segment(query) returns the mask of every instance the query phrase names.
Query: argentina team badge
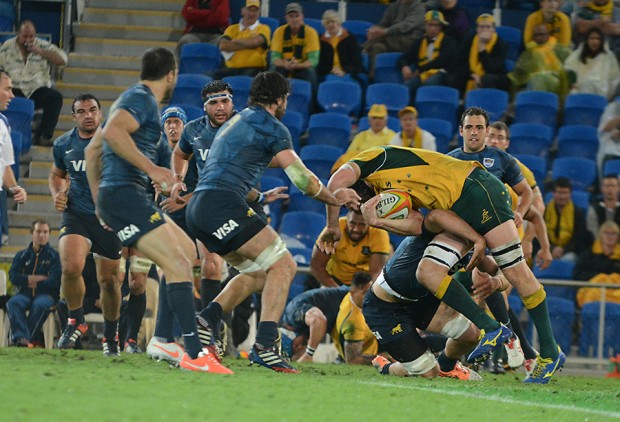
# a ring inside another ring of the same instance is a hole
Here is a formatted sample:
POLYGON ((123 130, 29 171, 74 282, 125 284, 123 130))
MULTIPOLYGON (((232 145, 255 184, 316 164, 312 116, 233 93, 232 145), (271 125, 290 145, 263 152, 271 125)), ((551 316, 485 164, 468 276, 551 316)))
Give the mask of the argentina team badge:
POLYGON ((494 159, 492 158, 483 158, 483 163, 484 167, 489 168, 491 168, 494 164, 494 159))

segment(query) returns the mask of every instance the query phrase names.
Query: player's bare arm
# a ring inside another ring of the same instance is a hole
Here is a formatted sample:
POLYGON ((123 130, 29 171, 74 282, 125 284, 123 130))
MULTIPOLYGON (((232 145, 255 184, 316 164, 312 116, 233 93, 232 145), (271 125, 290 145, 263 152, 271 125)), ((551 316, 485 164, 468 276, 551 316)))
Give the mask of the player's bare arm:
POLYGON ((364 343, 361 341, 345 341, 343 350, 345 355, 345 360, 347 364, 371 365, 372 361, 376 357, 373 355, 364 355, 362 351, 364 343))
POLYGON ((534 197, 533 191, 525 179, 524 179, 512 187, 512 188, 519 197, 519 202, 516 208, 515 213, 515 224, 518 228, 523 222, 523 218, 532 205, 534 197))
POLYGON ((61 212, 65 209, 67 202, 67 194, 69 186, 69 183, 67 179, 67 172, 59 169, 53 164, 48 177, 48 185, 54 204, 55 210, 61 212))
POLYGON ((330 257, 329 255, 322 251, 316 246, 313 249, 310 265, 310 269, 311 273, 323 286, 328 287, 338 287, 338 285, 327 271, 326 267, 330 257))
POLYGON ((88 164, 86 167, 86 173, 93 200, 96 208, 97 204, 98 192, 101 174, 102 165, 101 160, 103 152, 103 141, 101 128, 98 128, 91 140, 84 150, 85 158, 88 164))
POLYGON ((186 192, 187 188, 183 181, 188 168, 188 163, 193 154, 188 154, 181 150, 177 144, 174 149, 171 160, 171 169, 176 178, 175 183, 170 193, 170 202, 187 203, 191 197, 183 197, 180 195, 181 191, 186 192))

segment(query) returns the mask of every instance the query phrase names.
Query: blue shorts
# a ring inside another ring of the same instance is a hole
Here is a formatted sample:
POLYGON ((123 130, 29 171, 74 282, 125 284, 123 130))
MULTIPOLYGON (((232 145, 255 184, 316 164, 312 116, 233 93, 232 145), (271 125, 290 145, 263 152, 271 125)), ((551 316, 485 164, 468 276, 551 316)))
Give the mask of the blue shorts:
POLYGON ((109 231, 103 228, 95 215, 77 213, 66 211, 63 214, 63 218, 59 234, 59 239, 66 235, 79 235, 87 239, 91 242, 91 252, 109 259, 115 260, 120 259, 122 252, 122 246, 121 242, 114 232, 109 231))
POLYGON ((115 231, 124 246, 132 246, 144 235, 165 223, 163 212, 157 208, 153 200, 147 194, 144 188, 132 185, 114 186, 100 188, 98 198, 98 208, 100 218, 115 231))
POLYGON ((293 299, 286 307, 282 319, 282 324, 293 330, 293 331, 299 335, 309 335, 309 328, 305 322, 305 313, 315 306, 310 303, 293 299))
POLYGON ((186 219, 188 228, 207 248, 211 252, 221 255, 225 255, 238 249, 264 228, 267 224, 254 210, 250 208, 245 199, 237 194, 219 190, 202 190, 194 193, 187 208, 186 219))

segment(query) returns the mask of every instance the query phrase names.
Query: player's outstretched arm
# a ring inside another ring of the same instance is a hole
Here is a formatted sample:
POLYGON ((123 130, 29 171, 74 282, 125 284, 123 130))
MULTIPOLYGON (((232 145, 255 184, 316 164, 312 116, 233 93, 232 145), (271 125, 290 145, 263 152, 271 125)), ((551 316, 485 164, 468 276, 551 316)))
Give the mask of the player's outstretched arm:
POLYGON ((381 199, 381 195, 376 195, 361 206, 360 209, 365 220, 369 225, 395 233, 399 235, 410 236, 416 236, 422 234, 422 226, 424 219, 423 215, 418 210, 413 210, 408 214, 407 218, 401 219, 397 219, 379 218, 377 214, 376 207, 381 199))

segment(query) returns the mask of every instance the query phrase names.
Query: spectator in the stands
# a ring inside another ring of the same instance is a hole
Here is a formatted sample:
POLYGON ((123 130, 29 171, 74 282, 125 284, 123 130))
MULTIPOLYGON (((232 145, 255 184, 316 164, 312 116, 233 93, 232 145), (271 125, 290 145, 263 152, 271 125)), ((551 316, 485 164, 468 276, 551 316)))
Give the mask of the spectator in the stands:
POLYGON ((574 32, 576 41, 580 42, 584 40, 589 30, 594 27, 600 28, 606 36, 608 40, 610 49, 620 61, 620 7, 616 7, 613 0, 593 0, 589 1, 580 1, 573 18, 574 32))
POLYGON ((229 23, 230 8, 228 0, 186 0, 181 13, 186 22, 184 33, 179 40, 176 47, 176 55, 179 57, 182 46, 191 43, 206 43, 218 45, 221 37, 229 23))
POLYGON ((554 182, 552 199, 547 205, 544 214, 544 219, 547 226, 548 235, 551 246, 551 251, 554 259, 572 262, 576 261, 577 255, 587 248, 591 245, 592 239, 586 227, 586 223, 585 214, 583 210, 575 205, 571 198, 572 190, 572 185, 569 179, 562 177, 558 177, 554 182))
POLYGON ((396 133, 387 127, 388 116, 387 107, 383 104, 373 104, 368 113, 369 122, 370 128, 360 132, 354 137, 346 152, 337 160, 332 169, 332 172, 338 169, 340 166, 359 153, 373 146, 379 146, 388 145, 396 133))
POLYGON ((620 182, 617 174, 604 175, 600 185, 601 197, 601 201, 595 201, 590 204, 586 218, 587 222, 587 227, 592 236, 596 236, 601 225, 607 221, 613 221, 620 226, 620 203, 619 199, 620 191, 620 182))
POLYGON ((467 91, 478 88, 494 88, 506 91, 510 90, 510 84, 505 63, 509 49, 508 44, 497 36, 494 17, 489 14, 481 14, 476 20, 476 34, 467 41, 466 47, 461 49, 461 55, 455 72, 456 86, 462 91, 467 91))
POLYGON ((444 28, 444 33, 460 43, 467 39, 470 33, 470 28, 471 24, 469 15, 466 9, 458 4, 458 0, 437 0, 433 2, 429 2, 428 9, 441 11, 443 13, 445 20, 449 23, 444 28))
POLYGON ((40 124, 34 135, 34 144, 51 147, 54 132, 62 106, 62 93, 52 88, 51 71, 51 66, 64 67, 67 63, 67 54, 52 43, 37 36, 35 25, 30 21, 26 20, 21 23, 16 37, 8 39, 0 48, 0 67, 4 68, 11 77, 13 84, 13 92, 16 96, 27 97, 34 101, 35 108, 43 110, 40 124))
POLYGON ((537 25, 544 24, 549 31, 550 35, 554 37, 560 45, 571 47, 572 29, 570 19, 567 15, 560 10, 562 4, 562 0, 540 0, 540 9, 528 16, 525 25, 523 32, 524 45, 534 40, 534 30, 537 25))
POLYGON ((271 46, 271 52, 272 68, 287 77, 301 79, 309 81, 315 89, 317 83, 316 68, 319 62, 320 47, 318 34, 314 28, 305 24, 303 10, 299 3, 288 3, 285 9, 286 24, 277 28, 274 33, 271 46))
POLYGON ((443 85, 447 84, 447 76, 452 70, 457 52, 457 42, 443 32, 444 27, 448 24, 440 11, 432 10, 425 13, 425 32, 422 38, 414 42, 411 48, 399 59, 398 63, 403 79, 403 83, 409 87, 411 104, 415 101, 417 90, 420 86, 443 85))
POLYGON ((599 147, 597 155, 597 163, 600 175, 606 160, 620 158, 620 97, 617 97, 607 105, 601 117, 598 129, 599 147))
POLYGON ((215 80, 223 77, 237 75, 254 76, 261 71, 265 70, 267 66, 267 57, 271 35, 271 30, 269 26, 259 22, 260 12, 260 0, 247 0, 241 11, 242 18, 238 24, 234 24, 227 27, 219 43, 219 47, 225 60, 225 66, 215 73, 215 80))
POLYGON ((390 142, 390 145, 418 148, 435 151, 436 151, 436 138, 429 132, 423 129, 418 126, 418 114, 416 109, 412 106, 408 106, 399 111, 398 116, 400 120, 400 124, 402 130, 395 135, 390 142))
POLYGON ((342 21, 337 11, 329 9, 324 12, 322 18, 322 23, 326 30, 320 38, 320 57, 317 71, 321 79, 325 79, 326 75, 334 75, 340 77, 344 77, 348 75, 355 80, 360 81, 359 76, 363 71, 363 65, 361 53, 361 49, 355 37, 342 27, 342 21))
POLYGON ((613 98, 620 82, 620 68, 617 58, 607 47, 605 41, 605 36, 600 28, 594 27, 587 32, 586 39, 565 59, 564 67, 572 84, 571 88, 571 92, 596 94, 604 96, 609 100, 613 98))
POLYGON ((549 35, 549 30, 545 24, 539 24, 534 27, 533 40, 526 45, 526 50, 520 54, 514 69, 509 75, 514 87, 518 90, 522 89, 552 92, 563 98, 567 93, 569 83, 567 75, 563 67, 563 62, 570 53, 570 49, 565 46, 558 44, 554 37, 549 35))
POLYGON ((387 52, 406 52, 416 40, 421 38, 424 32, 424 18, 425 8, 422 0, 398 0, 389 5, 379 23, 370 27, 367 32, 367 40, 363 45, 364 50, 368 53, 369 59, 369 76, 374 78, 374 62, 376 55, 387 52))

